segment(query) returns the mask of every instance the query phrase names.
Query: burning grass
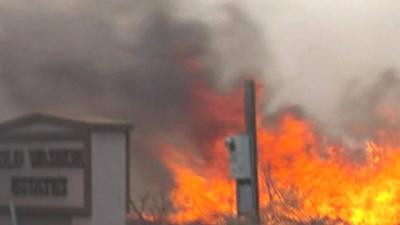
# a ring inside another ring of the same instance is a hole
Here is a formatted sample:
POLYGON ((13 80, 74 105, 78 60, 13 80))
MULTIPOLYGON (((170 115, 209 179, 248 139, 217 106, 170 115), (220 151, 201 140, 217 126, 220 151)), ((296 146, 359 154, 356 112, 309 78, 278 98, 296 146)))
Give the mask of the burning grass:
MULTIPOLYGON (((394 225, 400 223, 400 143, 396 138, 400 130, 393 126, 393 112, 389 118, 390 130, 379 126, 370 140, 365 140, 362 146, 355 150, 338 141, 333 141, 325 137, 323 133, 313 121, 290 110, 279 113, 272 124, 258 115, 259 168, 260 196, 262 221, 267 224, 317 224, 326 225, 330 224, 341 225, 347 224, 356 225, 394 225)), ((199 81, 193 90, 193 105, 189 105, 190 114, 193 118, 192 133, 187 134, 188 143, 185 147, 169 143, 161 143, 162 160, 174 178, 175 186, 168 194, 168 200, 171 209, 159 220, 150 220, 156 224, 250 224, 234 218, 235 213, 235 189, 234 182, 228 178, 228 156, 224 144, 224 138, 231 133, 240 132, 243 125, 240 91, 235 92, 231 95, 217 93, 199 81), (200 157, 192 154, 197 151, 201 151, 200 157)), ((380 114, 378 109, 376 116, 384 120, 386 114, 380 114)), ((149 219, 142 217, 145 222, 149 219)))

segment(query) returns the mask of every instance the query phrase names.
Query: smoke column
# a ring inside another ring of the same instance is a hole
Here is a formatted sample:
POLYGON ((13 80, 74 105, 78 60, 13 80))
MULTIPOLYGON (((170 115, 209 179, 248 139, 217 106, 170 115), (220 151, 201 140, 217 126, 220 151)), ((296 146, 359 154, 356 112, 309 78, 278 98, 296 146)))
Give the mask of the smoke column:
POLYGON ((340 140, 355 148, 365 139, 372 135, 369 131, 383 124, 373 109, 390 104, 397 110, 400 96, 398 67, 400 56, 397 46, 400 35, 398 31, 400 2, 392 0, 381 2, 370 0, 329 1, 311 0, 250 0, 246 1, 210 0, 136 0, 94 1, 62 0, 54 1, 2 0, 0 4, 0 117, 6 119, 25 112, 40 111, 62 112, 69 114, 85 114, 129 120, 137 127, 132 138, 135 150, 133 156, 133 182, 160 189, 169 188, 170 182, 167 171, 157 160, 157 149, 152 140, 152 136, 163 136, 167 139, 179 138, 182 133, 193 126, 187 111, 188 95, 192 88, 182 59, 190 58, 202 61, 207 79, 216 89, 224 91, 237 86, 241 76, 252 75, 265 82, 265 95, 263 100, 266 122, 284 108, 293 107, 315 120, 328 137, 340 140), (364 132, 355 134, 352 130, 354 124, 365 124, 364 132))

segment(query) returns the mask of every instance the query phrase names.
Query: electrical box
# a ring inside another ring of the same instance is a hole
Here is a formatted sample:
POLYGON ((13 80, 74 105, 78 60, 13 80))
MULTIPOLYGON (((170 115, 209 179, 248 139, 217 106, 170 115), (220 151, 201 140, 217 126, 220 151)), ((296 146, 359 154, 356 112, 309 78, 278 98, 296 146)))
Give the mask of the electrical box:
POLYGON ((251 166, 250 147, 250 143, 248 135, 244 134, 238 134, 236 135, 230 136, 226 138, 226 145, 229 151, 230 175, 232 178, 240 180, 247 179, 251 179, 251 166))

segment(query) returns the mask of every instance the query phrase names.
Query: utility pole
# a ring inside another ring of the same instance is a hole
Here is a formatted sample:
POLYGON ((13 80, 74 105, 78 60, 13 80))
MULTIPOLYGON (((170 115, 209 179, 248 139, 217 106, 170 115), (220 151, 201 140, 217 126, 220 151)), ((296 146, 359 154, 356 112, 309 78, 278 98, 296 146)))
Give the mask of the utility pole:
POLYGON ((255 84, 254 80, 246 80, 245 85, 245 89, 244 100, 246 133, 231 136, 226 139, 226 143, 230 151, 230 169, 231 177, 236 178, 236 186, 237 212, 239 216, 243 216, 255 221, 258 225, 260 223, 259 208, 258 172, 257 147, 256 115, 255 84))
POLYGON ((251 184, 253 204, 252 206, 255 220, 259 223, 259 199, 258 176, 258 172, 257 168, 258 166, 257 143, 257 138, 256 115, 256 103, 255 84, 254 80, 246 80, 245 87, 245 116, 246 132, 249 138, 250 151, 251 169, 251 177, 250 182, 251 184))

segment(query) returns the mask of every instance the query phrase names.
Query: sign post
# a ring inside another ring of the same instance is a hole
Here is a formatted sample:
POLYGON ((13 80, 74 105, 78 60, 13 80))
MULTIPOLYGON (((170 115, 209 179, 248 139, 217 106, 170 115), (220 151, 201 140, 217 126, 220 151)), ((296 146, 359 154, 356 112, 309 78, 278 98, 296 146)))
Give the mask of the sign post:
POLYGON ((15 206, 14 202, 11 200, 9 203, 10 214, 11 220, 11 224, 14 225, 18 225, 17 220, 17 218, 15 206))

